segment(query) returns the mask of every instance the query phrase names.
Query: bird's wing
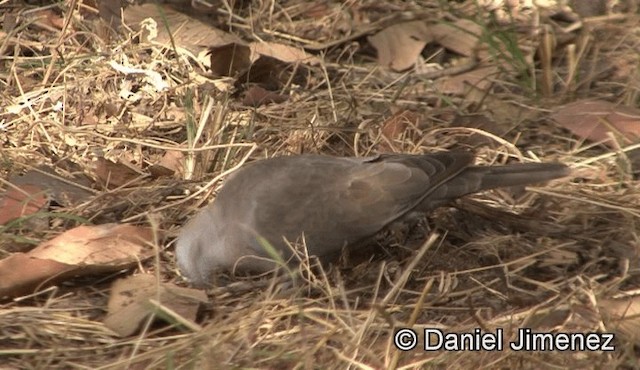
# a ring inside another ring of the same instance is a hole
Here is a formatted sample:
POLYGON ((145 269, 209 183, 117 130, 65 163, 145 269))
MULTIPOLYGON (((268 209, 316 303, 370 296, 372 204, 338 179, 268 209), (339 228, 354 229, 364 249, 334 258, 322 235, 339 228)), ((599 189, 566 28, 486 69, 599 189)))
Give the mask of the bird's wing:
POLYGON ((278 243, 283 236, 290 240, 297 240, 302 229, 310 254, 325 255, 339 251, 343 246, 373 235, 392 222, 416 207, 432 190, 461 172, 474 160, 472 154, 461 152, 451 152, 439 154, 420 156, 391 155, 362 159, 308 156, 271 163, 271 168, 262 168, 264 175, 254 177, 265 179, 261 182, 257 180, 252 223, 256 230, 273 243, 278 243))
POLYGON ((430 195, 433 191, 459 174, 473 162, 473 155, 466 152, 449 152, 445 153, 419 156, 394 155, 382 156, 378 159, 364 163, 353 170, 345 184, 338 184, 339 189, 335 192, 348 207, 344 207, 347 211, 344 216, 344 220, 374 225, 377 223, 378 230, 415 208, 422 200, 430 195))

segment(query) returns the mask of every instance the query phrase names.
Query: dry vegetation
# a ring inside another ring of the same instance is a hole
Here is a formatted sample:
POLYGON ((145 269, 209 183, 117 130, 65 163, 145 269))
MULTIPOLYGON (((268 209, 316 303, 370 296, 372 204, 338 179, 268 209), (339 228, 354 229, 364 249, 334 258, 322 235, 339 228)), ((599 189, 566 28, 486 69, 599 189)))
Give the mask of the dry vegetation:
POLYGON ((638 368, 640 261, 640 190, 634 146, 614 133, 609 144, 577 137, 549 117, 562 104, 590 97, 632 107, 638 106, 640 33, 636 13, 611 6, 605 13, 560 14, 555 8, 507 7, 499 2, 392 1, 306 2, 296 0, 254 2, 236 7, 226 2, 202 19, 248 42, 261 40, 304 47, 321 62, 305 66, 303 79, 295 75, 277 89, 285 101, 253 107, 243 103, 244 87, 200 70, 193 59, 177 56, 175 50, 137 41, 136 34, 124 29, 109 38, 96 31, 97 17, 91 11, 69 12, 71 1, 51 6, 49 15, 32 18, 43 5, 25 1, 0 2, 0 10, 16 15, 14 26, 6 15, 0 37, 0 188, 7 190, 9 177, 43 164, 65 178, 81 172, 90 178, 85 199, 61 204, 0 229, 0 258, 4 258, 83 223, 123 222, 151 226, 160 236, 157 256, 124 271, 67 280, 33 294, 0 302, 0 368, 320 368, 638 368), (172 242, 179 227, 196 209, 214 198, 223 173, 246 160, 299 153, 362 155, 387 151, 418 153, 459 148, 474 150, 482 164, 521 161, 560 161, 574 168, 573 176, 525 191, 503 190, 475 195, 434 213, 406 238, 383 234, 368 256, 357 255, 329 269, 306 271, 293 284, 285 279, 220 276, 194 326, 149 319, 135 335, 119 337, 104 325, 111 282, 125 276, 151 271, 162 281, 186 286, 175 266, 172 242), (481 89, 465 87, 459 94, 442 92, 435 81, 456 76, 455 66, 474 71, 445 48, 428 46, 421 55, 446 68, 437 72, 413 68, 399 74, 379 65, 364 35, 332 45, 331 41, 357 32, 359 24, 390 25, 405 19, 468 19, 482 26, 488 51, 497 51, 489 64, 500 65, 481 89), (508 341, 520 326, 543 332, 615 332, 615 352, 452 352, 398 351, 393 344, 393 333, 402 327, 437 328, 453 332, 504 329, 508 341), (106 159, 129 165, 137 176, 116 187, 105 187, 100 175, 106 159), (151 167, 169 154, 176 155, 180 163, 169 176, 149 176, 151 167), (157 73, 123 73, 115 64, 157 73), (518 57, 512 39, 530 54, 518 57))

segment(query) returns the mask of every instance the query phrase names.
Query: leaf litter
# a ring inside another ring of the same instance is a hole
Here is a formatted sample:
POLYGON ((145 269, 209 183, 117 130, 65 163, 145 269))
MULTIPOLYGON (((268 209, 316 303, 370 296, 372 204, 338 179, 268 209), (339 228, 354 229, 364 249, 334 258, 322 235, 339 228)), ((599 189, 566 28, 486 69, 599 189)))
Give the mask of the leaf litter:
MULTIPOLYGON (((454 368, 501 366, 537 367, 541 362, 555 367, 624 366, 637 363, 635 317, 638 283, 638 180, 630 154, 638 145, 622 123, 638 92, 633 67, 638 65, 636 15, 616 5, 604 16, 582 18, 551 2, 544 6, 463 2, 306 3, 293 1, 267 7, 245 2, 183 12, 170 7, 126 8, 120 33, 99 39, 100 12, 51 6, 43 19, 34 18, 39 8, 25 3, 26 12, 2 3, 8 25, 0 34, 1 128, 0 172, 7 175, 41 162, 54 168, 65 160, 76 164, 92 180, 77 201, 47 209, 45 223, 38 228, 1 226, 0 246, 12 296, 0 305, 2 352, 8 366, 40 368, 86 366, 101 368, 155 368, 168 366, 277 368, 318 367, 421 368, 441 364, 454 368), (574 176, 523 192, 497 191, 476 195, 435 212, 406 238, 384 233, 366 256, 354 256, 326 270, 305 269, 296 284, 267 277, 247 278, 220 274, 204 305, 201 292, 189 297, 185 310, 167 304, 174 299, 162 292, 185 286, 176 269, 170 239, 197 207, 213 199, 224 176, 244 161, 276 155, 307 153, 366 155, 388 151, 418 153, 445 149, 473 149, 483 165, 520 161, 562 161, 574 167, 574 176), (621 344, 615 353, 503 353, 400 352, 392 346, 397 327, 436 328, 458 332, 504 328, 510 337, 516 328, 529 325, 539 331, 614 332, 621 344), (573 129, 556 113, 586 98, 613 104, 597 122, 598 137, 573 129), (207 66, 215 48, 231 44, 248 46, 251 52, 236 67, 234 48, 218 53, 226 57, 217 73, 207 66), (423 25, 427 33, 400 33, 408 48, 390 38, 376 46, 375 36, 413 21, 423 25), (17 252, 10 248, 18 236, 40 241, 41 249, 17 252), (131 310, 126 317, 107 312, 114 304, 131 310), (543 41, 538 24, 548 28, 557 41, 543 41), (99 177, 95 170, 95 153, 106 168, 99 177), (537 63, 543 46, 549 63, 537 63), (491 124, 474 122, 479 114, 491 124)), ((38 213, 58 186, 41 181, 29 189, 20 220, 38 213)), ((119 19, 103 11, 104 22, 119 19)), ((12 192, 9 180, 1 185, 4 192, 12 192)))

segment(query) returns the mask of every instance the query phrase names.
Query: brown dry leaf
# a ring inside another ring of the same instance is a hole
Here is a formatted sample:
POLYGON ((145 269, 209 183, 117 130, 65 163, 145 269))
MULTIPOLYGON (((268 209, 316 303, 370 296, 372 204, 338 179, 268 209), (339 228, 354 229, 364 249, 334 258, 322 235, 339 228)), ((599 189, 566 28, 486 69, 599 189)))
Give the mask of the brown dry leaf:
POLYGON ((194 322, 200 303, 207 303, 207 296, 204 291, 179 287, 169 283, 159 283, 154 275, 142 274, 118 280, 112 285, 108 308, 108 314, 104 321, 105 325, 122 337, 132 335, 139 329, 141 325, 150 315, 161 311, 160 317, 168 316, 170 322, 179 322, 195 329, 199 326, 194 322), (159 302, 160 306, 151 300, 159 302))
MULTIPOLYGON (((485 131, 499 137, 503 137, 507 130, 506 128, 500 126, 493 118, 485 114, 479 114, 463 115, 457 114, 451 121, 451 127, 468 127, 485 131)), ((458 143, 473 147, 492 146, 496 142, 488 136, 477 133, 470 133, 467 137, 462 137, 458 139, 458 143)))
POLYGON ((174 150, 167 150, 165 154, 160 161, 159 164, 166 168, 170 169, 179 174, 184 174, 184 153, 180 151, 174 150))
POLYGON ((153 233, 150 228, 124 224, 117 224, 113 223, 93 226, 80 226, 67 231, 56 237, 39 245, 28 253, 32 257, 54 260, 58 262, 72 265, 104 267, 119 269, 125 266, 150 257, 154 251, 150 244, 153 240, 153 233))
POLYGON ((122 5, 121 0, 100 0, 96 2, 100 17, 109 28, 116 30, 118 29, 122 21, 121 14, 122 5))
POLYGON ((210 57, 210 68, 213 73, 219 76, 235 76, 239 73, 245 71, 251 64, 251 49, 246 45, 238 43, 231 43, 226 45, 216 46, 209 49, 210 57))
POLYGON ((0 261, 0 299, 4 299, 8 297, 13 297, 32 293, 38 286, 48 282, 52 282, 57 281, 69 276, 72 271, 77 270, 77 267, 47 259, 42 259, 36 258, 24 253, 15 253, 10 256, 0 261))
POLYGON ((11 220, 36 213, 45 208, 48 202, 48 197, 46 191, 41 187, 36 185, 27 184, 21 185, 16 188, 10 187, 6 193, 0 199, 0 211, 0 225, 5 224, 11 220))
POLYGON ((254 56, 252 59, 256 59, 260 56, 264 56, 271 57, 284 62, 293 64, 298 63, 303 63, 311 65, 315 65, 319 63, 318 58, 305 52, 303 49, 287 45, 269 42, 251 42, 249 46, 254 56))
POLYGON ((594 17, 598 16, 605 15, 607 11, 608 0, 592 0, 588 1, 574 0, 569 2, 570 5, 574 12, 578 14, 582 18, 594 17))
POLYGON ((385 152, 395 152, 397 151, 393 144, 395 140, 400 139, 409 125, 418 126, 420 120, 420 116, 414 112, 407 110, 402 110, 395 114, 384 122, 381 131, 382 136, 387 139, 380 144, 380 151, 385 152))
POLYGON ((67 231, 51 240, 45 242, 27 253, 16 253, 0 262, 0 297, 13 296, 32 292, 35 288, 44 283, 52 283, 73 276, 86 275, 121 270, 132 266, 139 262, 152 256, 155 249, 150 245, 153 241, 153 231, 149 228, 130 225, 107 224, 94 226, 81 226, 67 231))
POLYGON ((207 53, 209 48, 242 41, 237 36, 225 32, 177 11, 166 5, 159 6, 153 3, 127 7, 124 12, 124 22, 134 30, 146 29, 148 33, 148 40, 168 48, 172 48, 172 38, 176 48, 188 51, 191 55, 199 60, 207 53), (143 27, 139 24, 148 18, 155 20, 155 25, 145 22, 143 27), (167 30, 171 30, 171 36, 167 30))
POLYGON ((184 155, 182 152, 173 150, 168 150, 158 163, 151 166, 148 169, 151 175, 155 178, 166 176, 179 175, 176 177, 182 178, 184 174, 184 155))
MULTIPOLYGON (((112 41, 117 31, 119 30, 122 23, 122 19, 121 15, 122 5, 121 0, 107 0, 89 1, 85 0, 86 5, 97 8, 101 21, 95 25, 95 32, 98 37, 108 44, 112 41)), ((80 12, 85 17, 91 17, 88 15, 84 15, 82 11, 80 12)), ((84 12, 88 13, 90 12, 86 11, 84 12)))
POLYGON ((427 30, 433 41, 443 47, 471 60, 479 60, 481 65, 468 72, 454 76, 447 87, 441 87, 448 90, 457 90, 457 94, 466 88, 460 85, 462 81, 468 81, 482 90, 487 86, 479 81, 488 81, 484 78, 500 70, 508 71, 519 74, 514 63, 508 63, 510 59, 520 59, 519 55, 523 56, 528 63, 533 63, 533 54, 525 48, 518 48, 518 56, 512 55, 513 51, 500 42, 495 45, 499 50, 490 50, 486 43, 481 43, 481 38, 484 32, 483 27, 469 19, 461 19, 452 23, 446 22, 430 25, 427 30), (511 58, 497 58, 493 55, 497 53, 511 58), (489 60, 491 65, 483 65, 489 60))
POLYGON ((483 31, 481 26, 471 20, 461 19, 453 23, 439 23, 428 26, 428 33, 434 42, 436 42, 447 49, 455 52, 461 55, 469 57, 474 55, 478 46, 480 37, 483 31))
POLYGON ((64 26, 64 18, 57 14, 51 9, 43 9, 33 13, 34 18, 37 18, 39 22, 41 22, 49 27, 54 28, 61 30, 64 26))
POLYGON ((244 95, 243 102, 242 100, 243 105, 257 107, 271 103, 280 103, 284 102, 288 100, 288 96, 280 94, 275 92, 269 91, 259 86, 253 85, 247 89, 244 95))
POLYGON ((330 14, 330 8, 327 2, 323 1, 316 2, 306 2, 307 7, 302 13, 305 18, 312 19, 319 19, 326 16, 330 14))
POLYGON ((598 142, 600 141, 611 144, 610 138, 607 132, 613 132, 616 136, 626 139, 627 143, 637 142, 640 137, 640 110, 636 108, 617 105, 606 101, 594 100, 581 100, 566 105, 560 108, 554 113, 550 117, 558 123, 558 124, 567 129, 580 138, 598 142))
POLYGON ((156 179, 162 177, 172 177, 175 173, 175 171, 163 166, 159 164, 155 164, 148 167, 148 170, 152 178, 156 179))
POLYGON ((601 312, 605 319, 608 328, 615 331, 629 340, 636 343, 640 340, 640 296, 636 296, 628 299, 606 300, 600 301, 598 305, 601 312))
POLYGON ((464 96, 468 95, 469 91, 478 91, 482 92, 480 99, 484 94, 484 90, 490 86, 492 82, 492 77, 498 73, 498 68, 494 66, 486 66, 482 67, 479 67, 467 72, 456 75, 441 78, 435 81, 434 86, 439 92, 446 94, 458 96, 464 96))
POLYGON ((12 33, 12 31, 16 28, 17 24, 17 14, 6 12, 3 17, 2 20, 3 22, 2 27, 2 31, 0 31, 0 36, 5 40, 7 35, 12 33))
POLYGON ((248 70, 237 78, 236 87, 242 86, 243 84, 252 83, 258 84, 267 90, 274 91, 280 90, 286 84, 290 81, 295 84, 300 85, 305 85, 305 77, 303 73, 306 69, 302 66, 294 66, 290 64, 268 56, 260 56, 251 66, 248 70))
POLYGON ((368 40, 377 51, 378 55, 378 63, 395 71, 400 72, 411 68, 416 62, 426 44, 432 40, 428 27, 425 21, 412 21, 393 25, 384 29, 372 36, 368 37, 368 40))
POLYGON ((90 185, 90 180, 83 176, 77 176, 69 178, 59 176, 53 168, 43 165, 36 168, 32 169, 21 175, 13 175, 8 178, 11 183, 20 187, 24 185, 30 185, 35 186, 44 190, 49 194, 52 200, 64 206, 68 206, 80 203, 85 201, 93 195, 88 189, 90 185))
MULTIPOLYGON (((23 174, 11 175, 8 181, 12 184, 4 195, 0 196, 0 224, 4 224, 13 219, 33 214, 45 209, 49 201, 65 206, 77 204, 88 199, 92 194, 87 188, 90 184, 88 179, 83 177, 65 178, 58 176, 54 169, 43 165, 32 169, 23 174)), ((38 230, 48 226, 48 218, 28 219, 28 226, 38 230)))
POLYGON ((135 179, 140 177, 141 175, 130 167, 124 164, 113 162, 102 157, 98 157, 96 161, 94 171, 97 178, 104 187, 110 189, 116 188, 122 186, 131 182, 135 179))

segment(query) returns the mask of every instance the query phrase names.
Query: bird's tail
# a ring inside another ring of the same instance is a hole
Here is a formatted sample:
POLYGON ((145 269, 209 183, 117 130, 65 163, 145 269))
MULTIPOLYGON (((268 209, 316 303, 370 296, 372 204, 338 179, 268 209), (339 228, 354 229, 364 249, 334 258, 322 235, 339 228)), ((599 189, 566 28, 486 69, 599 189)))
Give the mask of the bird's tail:
POLYGON ((479 180, 478 187, 475 191, 482 191, 502 187, 521 186, 544 182, 569 175, 571 171, 566 165, 559 163, 528 163, 526 164, 516 164, 500 166, 488 166, 490 167, 474 166, 468 167, 464 172, 462 177, 475 178, 479 180))

